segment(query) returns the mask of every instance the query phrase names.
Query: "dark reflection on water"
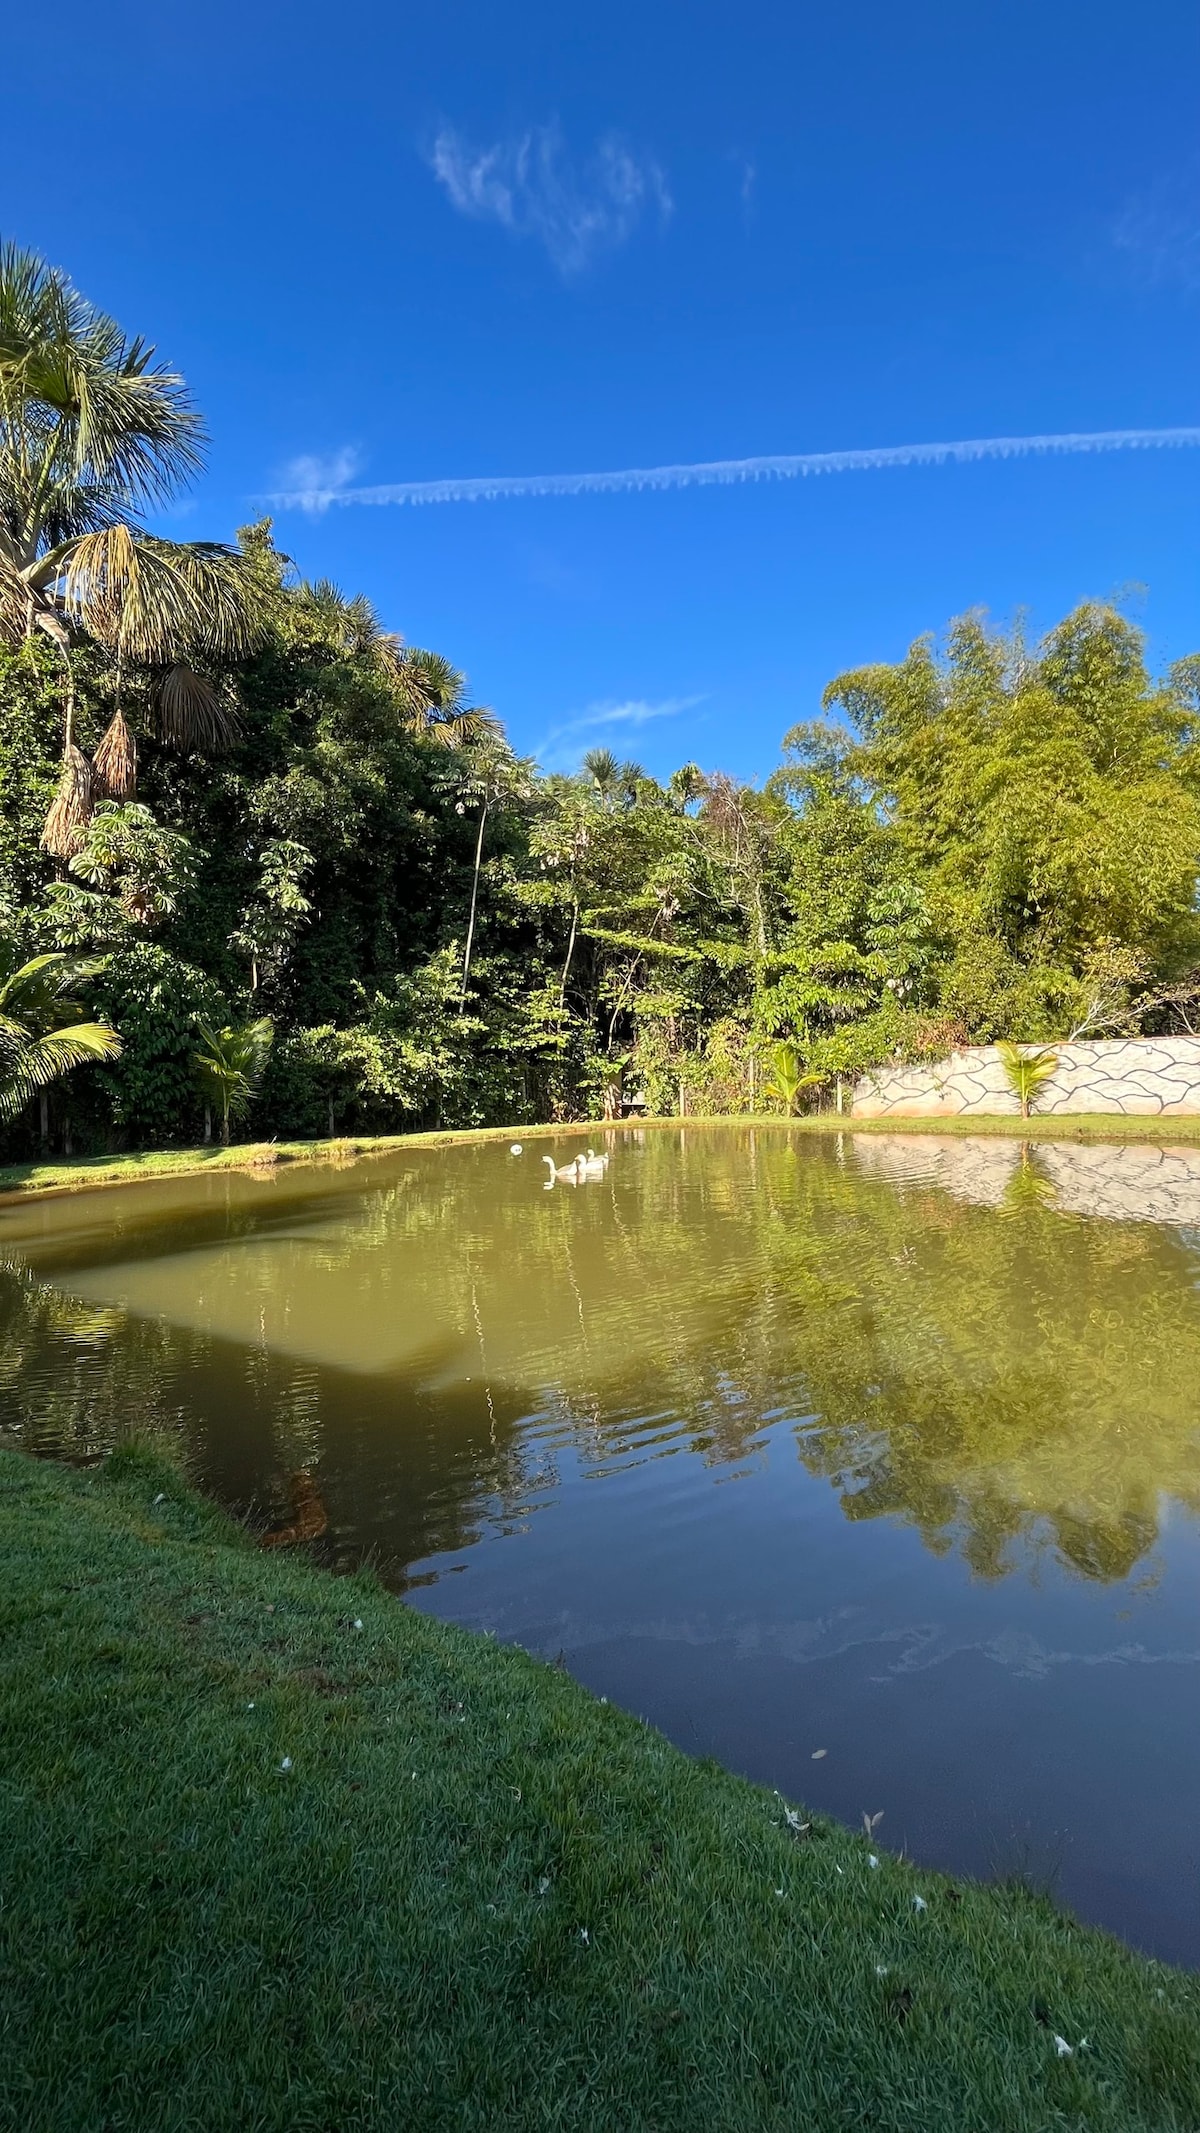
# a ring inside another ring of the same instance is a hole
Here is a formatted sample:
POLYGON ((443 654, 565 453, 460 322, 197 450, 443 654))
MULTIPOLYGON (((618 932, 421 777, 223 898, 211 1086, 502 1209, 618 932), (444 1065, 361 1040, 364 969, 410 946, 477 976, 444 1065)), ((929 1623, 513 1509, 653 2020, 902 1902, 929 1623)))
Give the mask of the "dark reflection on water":
POLYGON ((852 1821, 883 1809, 879 1839, 959 1871, 1028 1873, 1084 1912, 1161 1954, 1200 1962, 1200 1842, 1191 1825, 1200 1738, 1200 1296, 1200 1151, 881 1136, 830 1138, 709 1126, 617 1135, 606 1179, 547 1191, 536 1151, 515 1159, 499 1146, 421 1152, 340 1171, 197 1179, 0 1211, 0 1429, 36 1450, 89 1456, 131 1430, 168 1427, 185 1441, 198 1480, 269 1524, 287 1524, 298 1472, 314 1475, 329 1527, 310 1552, 336 1567, 370 1556, 418 1604, 549 1653, 677 1738, 852 1821))

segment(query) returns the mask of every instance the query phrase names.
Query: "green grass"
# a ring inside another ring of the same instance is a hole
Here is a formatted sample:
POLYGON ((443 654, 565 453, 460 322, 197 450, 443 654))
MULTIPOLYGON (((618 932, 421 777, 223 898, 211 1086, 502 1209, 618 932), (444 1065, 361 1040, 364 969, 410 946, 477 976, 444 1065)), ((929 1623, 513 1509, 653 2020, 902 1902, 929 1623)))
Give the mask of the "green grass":
MULTIPOLYGON (((553 1125, 524 1125, 290 1142, 255 1142, 223 1148, 215 1145, 76 1159, 39 1160, 0 1166, 0 1204, 10 1199, 216 1171, 253 1169, 281 1163, 336 1163, 415 1148, 448 1146, 462 1143, 544 1138, 574 1143, 585 1135, 614 1129, 597 1120, 553 1125)), ((1113 1114, 1067 1114, 1023 1120, 1012 1116, 862 1119, 822 1112, 786 1121, 776 1114, 754 1118, 721 1115, 622 1121, 617 1131, 730 1125, 780 1127, 805 1133, 925 1134, 1059 1140, 1140 1141, 1176 1145, 1200 1142, 1200 1117, 1129 1117, 1113 1114)))
POLYGON ((0 2124, 52 2133, 530 2129, 928 2133, 1158 2133, 1200 2125, 1200 1982, 1140 1959, 1021 1889, 955 1884, 884 1855, 872 1870, 864 1837, 819 1819, 794 1836, 779 1797, 677 1753, 649 1729, 523 1654, 420 1617, 363 1577, 338 1581, 258 1550, 165 1465, 138 1451, 83 1473, 0 1452, 0 2124))

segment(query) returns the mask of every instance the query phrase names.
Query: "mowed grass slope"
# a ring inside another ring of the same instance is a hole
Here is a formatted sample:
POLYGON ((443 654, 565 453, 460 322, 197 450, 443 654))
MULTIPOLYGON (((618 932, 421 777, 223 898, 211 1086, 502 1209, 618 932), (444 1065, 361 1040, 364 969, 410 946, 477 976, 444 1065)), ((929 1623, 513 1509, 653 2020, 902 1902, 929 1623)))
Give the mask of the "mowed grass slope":
POLYGON ((1200 2123, 1200 1988, 1195 1980, 1139 1959, 1021 1890, 954 1885, 883 1855, 872 1869, 866 1838, 817 1819, 797 1834, 779 1797, 677 1753, 652 1731, 526 1655, 429 1621, 363 1578, 336 1580, 257 1548, 149 1455, 129 1452, 86 1474, 1 1453, 0 1474, 0 2124, 52 2133, 484 2128, 873 2129, 885 2133, 1196 2128, 1200 2123))

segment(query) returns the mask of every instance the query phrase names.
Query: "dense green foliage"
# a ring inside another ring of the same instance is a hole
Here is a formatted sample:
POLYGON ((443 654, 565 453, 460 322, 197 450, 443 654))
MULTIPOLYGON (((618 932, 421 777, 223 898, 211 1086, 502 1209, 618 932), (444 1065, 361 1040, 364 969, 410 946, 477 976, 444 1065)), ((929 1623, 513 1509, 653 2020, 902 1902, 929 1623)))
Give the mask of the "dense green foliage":
POLYGON ((884 1854, 872 1868, 867 1841, 676 1750, 633 1718, 598 1703, 559 1670, 406 1609, 366 1579, 337 1580, 260 1553, 162 1464, 134 1453, 86 1475, 0 1452, 0 1522, 9 1603, 0 1659, 0 1828, 6 1868, 0 1946, 6 1986, 0 2117, 62 2133, 110 2125, 156 2133, 198 2126, 545 2128, 641 2127, 950 2129, 1085 2126, 1093 2133, 1168 2133, 1200 2119, 1196 1981, 1134 1956, 1021 1888, 957 1885, 884 1854))
MULTIPOLYGON (((1179 1026, 1200 944, 1194 897, 1200 837, 1192 673, 1153 685, 1134 628, 1105 608, 1072 615, 1034 658, 973 620, 955 627, 944 662, 923 642, 899 666, 843 676, 829 694, 846 719, 794 731, 784 766, 761 792, 687 768, 666 785, 600 757, 574 778, 540 776, 489 730, 451 747, 414 728, 371 641, 356 641, 329 590, 288 583, 265 527, 242 537, 271 604, 268 637, 223 683, 238 705, 239 740, 227 753, 180 755, 143 733, 138 800, 97 806, 69 863, 38 852, 38 832, 56 785, 61 705, 56 652, 32 641, 0 654, 0 925, 24 955, 59 947, 110 957, 92 998, 125 1040, 122 1060, 74 1081, 56 1113, 78 1148, 198 1138, 204 1109, 193 1066, 197 1028, 270 1017, 277 1034, 252 1126, 287 1136, 593 1113, 639 1083, 654 1110, 791 1108, 797 1074, 811 1093, 882 1058, 940 1053, 951 1042, 1179 1026)), ((106 659, 87 646, 75 654, 76 734, 93 747, 112 708, 106 659)), ((137 675, 125 676, 125 702, 136 717, 137 675)))
MULTIPOLYGON (((664 784, 599 749, 574 777, 544 776, 514 756, 493 714, 467 704, 464 679, 444 657, 404 647, 361 599, 297 579, 262 524, 229 547, 159 542, 136 516, 200 462, 202 437, 183 384, 38 261, 0 249, 0 935, 11 958, 58 950, 108 957, 92 999, 124 1040, 120 1061, 75 1077, 51 1104, 51 1139, 69 1150, 196 1139, 205 1109, 193 1066, 198 1031, 271 1020, 276 1037, 250 1130, 300 1136, 610 1112, 637 1090, 654 1110, 793 1108, 881 1059, 940 1054, 950 1042, 1178 1026, 1196 998, 1200 660, 1153 681, 1137 630, 1110 608, 1082 606, 1035 650, 971 617, 953 625, 943 652, 922 638, 899 665, 857 669, 830 684, 827 721, 793 729, 782 768, 759 790, 687 764, 664 784)), ((31 1153, 42 1132, 33 1113, 7 1137, 7 1154, 31 1153)))

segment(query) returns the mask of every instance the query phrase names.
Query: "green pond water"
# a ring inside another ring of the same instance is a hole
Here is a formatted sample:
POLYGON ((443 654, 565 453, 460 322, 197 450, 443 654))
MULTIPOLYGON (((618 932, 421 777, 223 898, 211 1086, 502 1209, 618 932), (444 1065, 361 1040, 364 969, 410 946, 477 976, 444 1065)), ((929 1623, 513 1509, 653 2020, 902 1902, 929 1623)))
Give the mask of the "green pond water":
MULTIPOLYGON (((310 1473, 329 1518, 311 1554, 336 1568, 368 1557, 416 1605, 557 1658, 593 1688, 649 1718, 677 1740, 855 1824, 882 1810, 876 1841, 954 1871, 1022 1875, 1161 1956, 1200 1963, 1200 1149, 795 1133, 725 1125, 613 1132, 605 1177, 546 1187, 545 1142, 416 1150, 355 1165, 174 1181, 0 1210, 0 1440, 83 1458, 147 1427, 178 1434, 200 1483, 268 1525, 287 1521, 293 1477, 310 1473)), ((586 1137, 563 1133, 560 1161, 586 1137)))

